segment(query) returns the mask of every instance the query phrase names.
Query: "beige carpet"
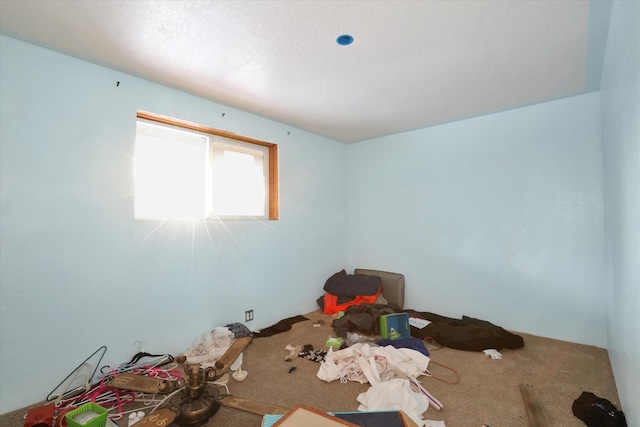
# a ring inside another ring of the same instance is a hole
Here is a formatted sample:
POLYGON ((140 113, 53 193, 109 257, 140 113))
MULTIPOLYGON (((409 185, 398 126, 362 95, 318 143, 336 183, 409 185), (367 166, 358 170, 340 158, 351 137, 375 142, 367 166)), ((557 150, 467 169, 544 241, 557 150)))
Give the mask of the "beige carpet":
MULTIPOLYGON (((507 427, 529 425, 526 410, 519 386, 523 383, 533 386, 549 416, 552 426, 585 426, 572 414, 571 405, 583 390, 608 399, 620 409, 620 405, 607 352, 603 349, 523 334, 526 347, 516 350, 502 350, 502 359, 494 360, 480 352, 468 352, 443 348, 432 352, 432 360, 456 369, 462 378, 458 384, 450 384, 431 378, 422 377, 422 385, 445 406, 440 412, 430 408, 424 415, 424 419, 443 420, 447 427, 479 427, 483 425, 507 427)), ((299 345, 310 344, 321 350, 329 336, 335 336, 331 327, 331 316, 315 312, 306 315, 310 320, 294 324, 291 330, 269 337, 254 339, 244 352, 243 369, 249 373, 244 382, 229 381, 230 394, 286 407, 301 403, 327 411, 354 411, 359 407, 355 397, 369 388, 367 384, 334 382, 326 383, 315 377, 320 364, 301 358, 288 362, 284 360, 286 344, 299 345), (326 326, 312 327, 315 320, 323 320, 326 326), (296 366, 292 373, 289 368, 296 366)), ((223 406, 207 423, 207 427, 259 427, 263 419, 259 416, 223 406)), ((0 416, 0 427, 22 427, 25 409, 0 416)), ((432 373, 445 376, 449 373, 432 363, 432 373)), ((128 426, 125 419, 119 426, 128 426)))

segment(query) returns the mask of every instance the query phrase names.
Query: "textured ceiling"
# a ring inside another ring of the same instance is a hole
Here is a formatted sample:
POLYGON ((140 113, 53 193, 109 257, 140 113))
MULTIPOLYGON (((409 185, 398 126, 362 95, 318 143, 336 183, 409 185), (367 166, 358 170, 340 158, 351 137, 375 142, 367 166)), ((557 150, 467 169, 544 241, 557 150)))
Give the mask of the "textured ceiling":
POLYGON ((608 2, 523 0, 471 1, 113 1, 68 0, 26 1, 0 0, 0 29, 2 33, 131 74, 347 143, 444 123, 597 90, 608 25, 608 2), (349 46, 338 45, 335 38, 348 32, 356 40, 349 46))

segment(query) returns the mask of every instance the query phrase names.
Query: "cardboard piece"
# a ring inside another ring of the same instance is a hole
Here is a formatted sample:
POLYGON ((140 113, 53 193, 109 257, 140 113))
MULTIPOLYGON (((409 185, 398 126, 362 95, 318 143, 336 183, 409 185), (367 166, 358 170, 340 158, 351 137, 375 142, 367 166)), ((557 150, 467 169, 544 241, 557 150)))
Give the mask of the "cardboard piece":
POLYGON ((382 293, 389 305, 397 309, 402 310, 404 306, 404 297, 405 279, 403 274, 375 270, 357 268, 353 271, 355 275, 367 275, 380 277, 381 281, 382 293))
POLYGON ((345 427, 359 427, 359 426, 330 415, 315 408, 298 404, 273 425, 273 427, 281 426, 284 427, 345 427))
MULTIPOLYGON (((397 411, 378 411, 356 412, 341 412, 333 413, 337 419, 345 419, 344 423, 348 421, 353 424, 346 425, 355 425, 359 427, 375 427, 379 426, 390 427, 419 427, 406 413, 401 410, 397 411)), ((275 427, 277 422, 282 419, 283 415, 270 414, 263 416, 262 427, 275 427)), ((314 424, 307 425, 305 420, 301 420, 302 424, 298 426, 308 427, 314 424)), ((332 426, 335 424, 322 424, 322 427, 328 426, 332 426)), ((289 424, 282 425, 289 427, 289 424)))
POLYGON ((418 425, 405 413, 401 410, 399 412, 403 422, 403 426, 406 427, 418 427, 418 425))

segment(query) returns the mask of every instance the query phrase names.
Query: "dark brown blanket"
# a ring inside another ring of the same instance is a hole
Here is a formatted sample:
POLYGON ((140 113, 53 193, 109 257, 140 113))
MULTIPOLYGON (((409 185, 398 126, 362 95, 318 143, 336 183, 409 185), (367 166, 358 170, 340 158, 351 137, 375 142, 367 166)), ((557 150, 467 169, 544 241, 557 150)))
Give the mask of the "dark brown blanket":
POLYGON ((271 336, 276 334, 290 330, 293 324, 310 319, 301 315, 297 315, 289 318, 284 319, 273 325, 253 333, 254 338, 258 338, 271 336))

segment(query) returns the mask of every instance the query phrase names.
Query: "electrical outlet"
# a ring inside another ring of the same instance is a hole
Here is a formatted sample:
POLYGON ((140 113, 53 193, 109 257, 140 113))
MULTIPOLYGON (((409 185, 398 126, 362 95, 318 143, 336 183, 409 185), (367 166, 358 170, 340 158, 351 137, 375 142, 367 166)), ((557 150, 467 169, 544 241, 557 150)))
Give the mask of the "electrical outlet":
POLYGON ((253 310, 249 310, 245 311, 245 321, 248 322, 253 320, 254 318, 254 314, 253 310))

